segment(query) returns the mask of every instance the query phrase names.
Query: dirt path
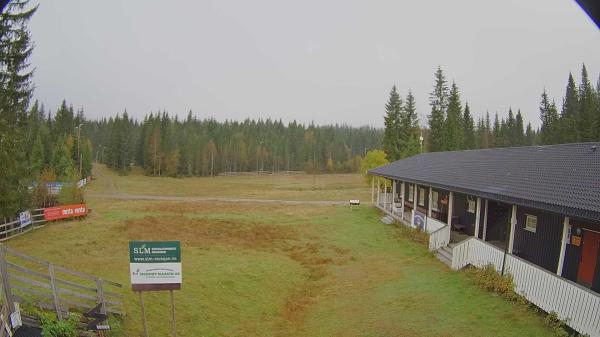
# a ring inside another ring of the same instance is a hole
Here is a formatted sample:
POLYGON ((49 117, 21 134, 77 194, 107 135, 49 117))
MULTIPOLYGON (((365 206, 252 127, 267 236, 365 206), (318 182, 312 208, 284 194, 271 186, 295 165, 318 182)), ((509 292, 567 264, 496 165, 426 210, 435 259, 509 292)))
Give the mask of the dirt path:
POLYGON ((116 191, 112 193, 87 193, 85 197, 92 198, 112 199, 123 200, 141 200, 164 201, 200 202, 227 202, 238 203, 242 202, 247 203, 277 204, 292 205, 344 205, 348 203, 345 201, 317 200, 287 200, 265 199, 236 198, 218 197, 193 197, 171 196, 126 194, 116 191))

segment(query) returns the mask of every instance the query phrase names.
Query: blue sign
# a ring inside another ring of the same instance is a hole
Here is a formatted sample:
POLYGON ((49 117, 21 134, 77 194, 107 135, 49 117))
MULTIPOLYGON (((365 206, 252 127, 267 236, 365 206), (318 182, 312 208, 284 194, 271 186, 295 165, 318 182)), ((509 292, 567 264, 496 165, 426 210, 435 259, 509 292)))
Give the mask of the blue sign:
POLYGON ((24 227, 32 223, 30 211, 24 211, 26 212, 22 212, 19 214, 20 226, 23 227, 24 227))
POLYGON ((426 215, 418 211, 415 211, 413 220, 414 226, 423 230, 425 229, 426 223, 427 218, 426 215))

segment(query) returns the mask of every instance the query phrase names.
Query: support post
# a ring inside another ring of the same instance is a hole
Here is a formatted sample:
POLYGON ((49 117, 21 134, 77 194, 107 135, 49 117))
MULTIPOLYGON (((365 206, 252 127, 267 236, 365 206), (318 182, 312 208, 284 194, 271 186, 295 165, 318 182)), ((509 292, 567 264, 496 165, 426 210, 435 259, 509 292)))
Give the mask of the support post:
POLYGON ((2 244, 0 244, 0 271, 2 279, 2 284, 4 297, 7 306, 9 310, 9 315, 15 311, 14 302, 11 289, 8 272, 6 262, 6 256, 5 246, 2 244))
POLYGON ((404 218, 404 202, 405 188, 405 184, 403 180, 401 187, 401 217, 404 218))
POLYGON ((372 184, 371 184, 372 189, 371 198, 371 205, 375 204, 374 203, 374 192, 375 194, 374 188, 375 178, 373 177, 371 177, 372 184))
POLYGON ((483 227, 482 240, 485 241, 486 239, 487 228, 488 218, 488 204, 489 200, 487 199, 486 198, 484 205, 484 214, 483 227))
POLYGON ((481 199, 482 198, 478 197, 476 203, 476 215, 474 238, 479 238, 480 217, 481 215, 481 199))
POLYGON ((570 224, 570 219, 569 217, 565 217, 563 225, 562 237, 561 242, 561 246, 558 264, 557 269, 557 274, 558 276, 562 276, 563 267, 566 249, 568 233, 568 231, 570 224))
POLYGON ((97 297, 98 303, 100 303, 102 304, 101 309, 101 313, 106 314, 106 304, 103 287, 101 279, 96 279, 97 293, 97 297))
POLYGON ((395 204, 396 192, 396 188, 397 182, 394 180, 392 180, 392 194, 391 203, 392 201, 391 208, 391 213, 394 214, 395 212, 395 204))
POLYGON ((172 323, 173 337, 176 337, 176 327, 175 308, 175 304, 173 291, 171 288, 170 293, 170 295, 172 311, 172 323))
POLYGON ((449 193, 448 212, 448 216, 447 223, 450 229, 452 228, 453 202, 453 193, 451 190, 449 193))
POLYGON ((377 194, 376 199, 378 207, 380 204, 380 180, 378 176, 377 178, 377 194))
POLYGON ((58 320, 62 320, 62 312, 59 299, 58 290, 56 286, 55 277, 54 266, 51 264, 49 264, 48 267, 49 274, 51 287, 53 298, 54 306, 57 316, 58 320))
POLYGON ((430 185, 429 189, 428 204, 428 211, 427 216, 430 217, 432 216, 432 188, 430 185))
POLYGON ((517 220, 516 218, 517 206, 513 204, 512 209, 512 213, 510 227, 510 233, 508 249, 508 253, 511 254, 513 253, 514 241, 514 234, 517 220))
POLYGON ((387 187, 387 181, 388 180, 384 179, 384 199, 383 206, 384 210, 387 210, 387 205, 389 200, 388 196, 387 187))
POLYGON ((418 188, 417 183, 413 184, 413 209, 411 215, 411 227, 414 227, 414 216, 417 208, 417 204, 418 188))
POLYGON ((142 291, 139 291, 139 296, 141 308, 142 319, 144 331, 144 335, 145 337, 149 337, 148 331, 144 305, 142 291))

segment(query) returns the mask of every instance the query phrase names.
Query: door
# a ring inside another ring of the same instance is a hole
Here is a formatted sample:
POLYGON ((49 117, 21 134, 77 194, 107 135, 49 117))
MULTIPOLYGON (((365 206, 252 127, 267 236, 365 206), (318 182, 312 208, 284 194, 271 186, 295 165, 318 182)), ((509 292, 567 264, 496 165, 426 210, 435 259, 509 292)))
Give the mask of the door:
POLYGON ((577 282, 586 286, 591 287, 594 277, 600 243, 600 233, 584 230, 583 237, 583 243, 577 279, 577 282))

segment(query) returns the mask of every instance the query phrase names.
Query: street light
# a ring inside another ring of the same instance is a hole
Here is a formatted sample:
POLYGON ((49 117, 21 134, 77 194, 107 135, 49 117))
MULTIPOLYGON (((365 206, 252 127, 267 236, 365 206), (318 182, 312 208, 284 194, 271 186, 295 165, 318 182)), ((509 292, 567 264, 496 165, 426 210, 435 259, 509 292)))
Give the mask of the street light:
POLYGON ((419 138, 420 142, 420 152, 423 153, 423 144, 424 138, 422 132, 422 130, 419 138))

